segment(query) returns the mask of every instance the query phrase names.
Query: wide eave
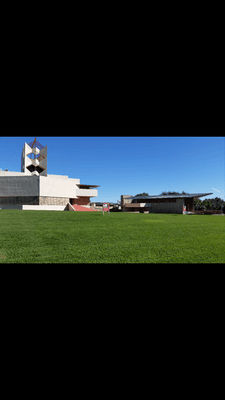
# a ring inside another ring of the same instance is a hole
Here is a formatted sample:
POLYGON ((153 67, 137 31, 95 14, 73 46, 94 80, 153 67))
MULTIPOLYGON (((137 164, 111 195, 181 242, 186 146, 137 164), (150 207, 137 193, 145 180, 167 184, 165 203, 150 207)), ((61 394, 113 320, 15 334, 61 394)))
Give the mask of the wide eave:
POLYGON ((80 188, 78 189, 85 189, 96 188, 100 186, 98 185, 90 185, 82 184, 78 184, 76 185, 80 188))
POLYGON ((159 195, 141 196, 132 196, 128 199, 132 199, 132 200, 136 199, 143 200, 160 199, 170 199, 175 198, 179 199, 188 198, 197 198, 202 197, 213 194, 214 193, 196 193, 194 194, 173 195, 159 195))

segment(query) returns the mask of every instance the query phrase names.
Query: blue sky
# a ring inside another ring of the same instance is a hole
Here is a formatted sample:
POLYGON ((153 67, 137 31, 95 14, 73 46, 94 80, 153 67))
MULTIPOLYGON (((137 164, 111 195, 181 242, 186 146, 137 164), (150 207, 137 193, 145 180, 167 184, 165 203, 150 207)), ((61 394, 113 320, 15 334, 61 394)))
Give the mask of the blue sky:
MULTIPOLYGON (((37 136, 37 141, 44 145, 48 145, 48 174, 67 175, 71 178, 78 178, 82 184, 101 185, 98 189, 98 198, 91 198, 91 201, 106 201, 117 202, 122 194, 127 195, 135 195, 142 192, 146 192, 150 195, 156 195, 164 191, 171 191, 195 193, 214 193, 206 198, 220 197, 225 200, 225 137, 136 137, 132 136, 118 137, 75 137, 71 136, 53 137, 37 136)), ((0 137, 0 170, 21 171, 21 154, 24 143, 34 141, 34 136, 25 137, 0 137)))

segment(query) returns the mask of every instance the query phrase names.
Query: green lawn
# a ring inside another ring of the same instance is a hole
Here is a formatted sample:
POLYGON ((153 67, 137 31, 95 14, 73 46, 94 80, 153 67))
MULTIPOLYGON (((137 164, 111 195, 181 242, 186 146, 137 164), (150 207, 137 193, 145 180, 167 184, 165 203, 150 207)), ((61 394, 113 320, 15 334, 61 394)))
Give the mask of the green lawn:
POLYGON ((70 212, 36 211, 0 210, 0 263, 225 263, 225 216, 157 214, 110 213, 103 216, 102 212, 70 212))

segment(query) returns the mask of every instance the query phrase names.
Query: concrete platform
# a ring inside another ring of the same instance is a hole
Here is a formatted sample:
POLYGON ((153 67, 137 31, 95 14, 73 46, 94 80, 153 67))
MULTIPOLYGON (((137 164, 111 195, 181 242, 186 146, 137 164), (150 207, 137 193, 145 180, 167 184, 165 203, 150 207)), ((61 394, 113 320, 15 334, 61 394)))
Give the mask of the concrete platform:
POLYGON ((0 211, 1 209, 22 210, 31 210, 42 211, 40 210, 49 211, 64 211, 66 207, 67 206, 62 206, 48 205, 50 206, 44 205, 11 205, 13 206, 7 205, 1 205, 0 207, 0 211))

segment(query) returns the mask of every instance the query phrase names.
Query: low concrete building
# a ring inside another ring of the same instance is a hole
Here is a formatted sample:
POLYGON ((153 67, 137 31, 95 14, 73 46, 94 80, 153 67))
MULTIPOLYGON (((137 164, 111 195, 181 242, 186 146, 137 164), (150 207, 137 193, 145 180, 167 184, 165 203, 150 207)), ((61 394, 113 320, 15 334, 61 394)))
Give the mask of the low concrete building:
POLYGON ((141 196, 121 196, 121 205, 122 211, 127 212, 138 212, 161 213, 167 213, 182 214, 185 212, 194 212, 194 199, 196 198, 203 197, 207 195, 211 195, 213 193, 196 193, 198 194, 175 195, 163 195, 141 196))
POLYGON ((69 178, 68 176, 47 174, 47 146, 44 147, 35 140, 33 143, 25 144, 23 148, 21 163, 21 172, 0 171, 0 209, 44 209, 49 210, 51 209, 60 210, 64 209, 68 203, 88 206, 90 205, 90 198, 98 196, 97 185, 85 185, 80 183, 80 179, 69 178), (24 206, 29 206, 28 208, 24 206))

